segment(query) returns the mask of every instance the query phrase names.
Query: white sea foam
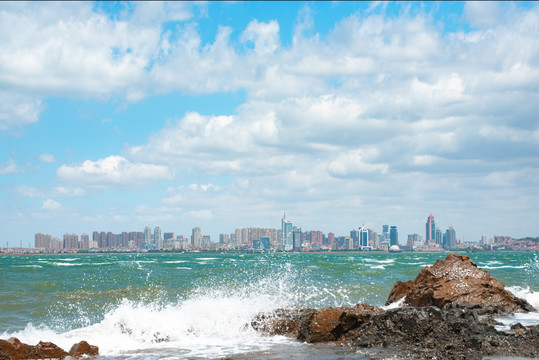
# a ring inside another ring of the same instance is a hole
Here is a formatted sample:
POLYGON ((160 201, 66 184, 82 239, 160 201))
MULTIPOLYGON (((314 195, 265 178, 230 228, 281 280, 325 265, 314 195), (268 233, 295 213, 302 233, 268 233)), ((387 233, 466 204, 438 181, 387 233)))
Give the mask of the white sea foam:
POLYGON ((365 258, 364 261, 369 262, 374 262, 382 264, 387 264, 394 263, 395 261, 395 259, 387 259, 381 260, 379 259, 365 258))
POLYGON ((287 297, 261 292, 256 293, 253 288, 236 291, 213 290, 205 294, 195 294, 190 298, 165 305, 124 300, 113 309, 107 312, 102 320, 92 325, 62 333, 57 333, 46 327, 37 327, 29 323, 24 330, 10 334, 3 333, 2 338, 15 336, 25 343, 34 344, 44 339, 51 341, 63 348, 69 349, 73 344, 84 339, 90 343, 99 346, 101 356, 121 356, 133 353, 154 353, 164 355, 163 351, 172 351, 176 354, 175 358, 216 358, 233 353, 237 354, 254 351, 264 351, 277 344, 293 344, 293 340, 278 336, 267 337, 257 332, 250 325, 253 318, 259 313, 272 311, 278 308, 290 306, 289 302, 283 299, 287 297))
POLYGON ((35 264, 32 264, 28 265, 13 265, 13 267, 28 268, 42 268, 42 266, 40 265, 35 264))
POLYGON ((373 269, 385 269, 385 266, 383 265, 370 265, 370 268, 373 269))
POLYGON ((403 297, 396 302, 394 302, 386 306, 382 306, 382 308, 386 310, 402 307, 403 303, 404 303, 405 297, 403 297))
POLYGON ((191 269, 193 268, 187 267, 176 267, 176 269, 192 270, 191 269))
POLYGON ((164 261, 164 263, 169 264, 173 264, 184 263, 188 261, 186 260, 177 260, 173 261, 164 261))
POLYGON ((483 269, 502 269, 507 268, 518 269, 522 269, 526 268, 526 265, 514 266, 509 265, 495 266, 487 266, 489 265, 481 267, 483 269))
POLYGON ((526 300, 534 307, 538 310, 539 310, 539 291, 533 291, 528 287, 513 286, 505 288, 510 291, 516 296, 522 298, 526 300))

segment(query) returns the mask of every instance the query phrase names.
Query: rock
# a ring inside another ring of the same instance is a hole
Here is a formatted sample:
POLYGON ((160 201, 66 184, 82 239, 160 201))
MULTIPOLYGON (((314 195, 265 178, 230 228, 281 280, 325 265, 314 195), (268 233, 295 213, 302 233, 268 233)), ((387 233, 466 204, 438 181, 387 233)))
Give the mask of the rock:
POLYGON ((403 282, 396 282, 387 300, 386 305, 396 302, 404 298, 404 304, 417 307, 428 306, 436 306, 441 309, 447 304, 454 303, 497 307, 499 312, 510 313, 536 311, 526 300, 518 298, 504 288, 504 284, 493 277, 486 271, 477 267, 467 255, 449 254, 445 260, 438 260, 434 265, 423 268, 414 280, 403 282))
MULTIPOLYGON (((68 359, 71 354, 67 352, 53 343, 40 341, 37 345, 34 346, 22 343, 16 338, 11 338, 7 340, 0 340, 0 359, 5 360, 32 359, 68 359)), ((98 347, 90 345, 85 341, 81 341, 81 342, 73 346, 71 356, 77 357, 84 355, 98 355, 98 347)))
POLYGON ((96 346, 91 345, 87 342, 85 341, 81 341, 81 342, 74 344, 71 348, 69 352, 70 355, 76 358, 80 357, 83 355, 95 356, 99 354, 99 348, 96 346))

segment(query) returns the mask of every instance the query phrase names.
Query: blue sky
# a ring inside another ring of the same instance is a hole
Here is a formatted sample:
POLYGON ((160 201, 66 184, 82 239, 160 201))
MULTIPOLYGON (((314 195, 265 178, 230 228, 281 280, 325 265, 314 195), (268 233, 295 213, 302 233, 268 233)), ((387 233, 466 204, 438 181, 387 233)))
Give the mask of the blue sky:
POLYGON ((146 226, 160 225, 163 231, 189 236, 194 225, 217 241, 219 232, 230 233, 237 227, 279 227, 282 213, 304 230, 319 230, 344 235, 363 224, 381 233, 382 224, 398 225, 401 244, 412 233, 424 234, 426 218, 431 212, 443 231, 453 224, 459 238, 477 242, 482 235, 539 236, 539 9, 537 3, 449 2, 326 2, 0 3, 0 120, 0 217, 5 230, 0 237, 0 246, 32 245, 34 233, 42 232, 61 237, 65 233, 140 231, 146 226))

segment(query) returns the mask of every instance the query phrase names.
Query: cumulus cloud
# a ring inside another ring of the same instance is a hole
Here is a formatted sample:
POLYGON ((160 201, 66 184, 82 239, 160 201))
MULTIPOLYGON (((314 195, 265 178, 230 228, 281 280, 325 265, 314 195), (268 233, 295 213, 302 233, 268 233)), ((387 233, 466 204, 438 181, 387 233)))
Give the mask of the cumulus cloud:
POLYGON ((42 162, 49 163, 54 163, 55 161, 55 157, 53 155, 45 153, 42 154, 41 153, 39 157, 42 162))
POLYGON ((62 165, 57 171, 58 177, 62 180, 79 184, 83 184, 99 186, 116 185, 136 185, 142 183, 169 178, 171 174, 166 166, 140 163, 133 163, 120 156, 111 156, 96 161, 86 160, 80 165, 62 165))
POLYGON ((0 164, 0 175, 4 175, 17 173, 21 171, 20 167, 16 165, 14 161, 10 161, 10 162, 4 164, 0 164))
POLYGON ((41 208, 42 210, 51 211, 56 211, 61 209, 62 207, 62 205, 56 201, 52 199, 48 199, 44 201, 41 208))

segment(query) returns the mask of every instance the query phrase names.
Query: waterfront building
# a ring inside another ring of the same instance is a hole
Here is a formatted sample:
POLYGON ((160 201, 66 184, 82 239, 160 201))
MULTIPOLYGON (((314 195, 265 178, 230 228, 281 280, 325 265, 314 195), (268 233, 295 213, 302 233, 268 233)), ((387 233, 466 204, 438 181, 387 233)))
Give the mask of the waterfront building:
POLYGON ((35 234, 35 248, 45 249, 49 249, 51 246, 51 235, 39 233, 35 234))
POLYGON ((457 244, 456 241, 456 233, 453 227, 451 226, 447 229, 446 234, 446 249, 455 249, 457 244))
POLYGON ((359 231, 355 230, 350 231, 350 237, 352 238, 353 242, 353 248, 357 248, 360 246, 359 239, 359 231))
POLYGON ((151 244, 151 229, 149 226, 145 226, 144 231, 144 245, 147 249, 151 244))
POLYGON ((384 241, 388 242, 390 241, 389 226, 390 225, 383 225, 382 230, 383 228, 382 236, 383 234, 384 240, 384 241))
POLYGON ((163 249, 163 241, 160 227, 159 226, 155 226, 154 230, 154 234, 153 243, 157 249, 163 249))
POLYGON ((84 233, 83 233, 80 238, 80 243, 79 245, 80 249, 87 250, 91 249, 90 248, 90 246, 89 235, 84 233))
POLYGON ((78 235, 73 233, 74 234, 70 234, 66 233, 63 238, 63 248, 66 249, 77 249, 79 248, 78 235))
POLYGON ((334 244, 335 246, 336 241, 335 234, 333 232, 329 232, 328 235, 328 245, 333 248, 334 244))
POLYGON ((426 235, 425 244, 428 245, 434 246, 436 243, 436 226, 435 222, 434 217, 431 213, 428 217, 426 224, 426 235))
POLYGON ((293 250, 301 250, 302 246, 302 232, 301 228, 295 227, 294 225, 293 230, 293 250))
POLYGON ((228 244, 230 241, 229 235, 227 234, 221 233, 219 236, 219 243, 224 244, 228 244))
POLYGON ((202 237, 201 230, 199 227, 195 227, 192 229, 191 244, 192 246, 200 248, 202 244, 202 237))
POLYGON ((443 238, 442 231, 437 226, 436 231, 436 244, 441 247, 443 243, 443 238))
POLYGON ((354 245, 352 237, 348 236, 349 237, 344 237, 344 247, 346 250, 350 250, 354 249, 354 245))
POLYGON ((364 224, 359 230, 358 235, 359 233, 359 244, 358 248, 361 249, 366 249, 369 247, 368 240, 369 239, 368 235, 368 231, 365 227, 364 224))
POLYGON ((289 251, 293 249, 293 227, 292 222, 287 220, 286 218, 286 214, 285 212, 281 222, 282 239, 281 243, 283 251, 289 251))
POLYGON ((106 240, 106 233, 103 231, 101 231, 99 237, 98 246, 99 248, 103 248, 107 247, 106 240))
POLYGON ((398 235, 397 226, 391 226, 390 229, 390 246, 396 245, 400 244, 398 242, 398 235))

